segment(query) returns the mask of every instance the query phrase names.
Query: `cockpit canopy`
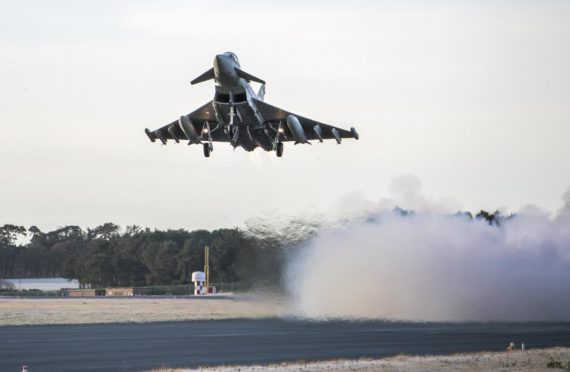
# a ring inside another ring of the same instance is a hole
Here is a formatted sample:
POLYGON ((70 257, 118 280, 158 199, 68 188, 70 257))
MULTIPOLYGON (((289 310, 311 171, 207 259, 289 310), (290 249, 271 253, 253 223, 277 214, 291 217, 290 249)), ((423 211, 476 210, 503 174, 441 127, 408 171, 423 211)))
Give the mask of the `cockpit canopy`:
POLYGON ((236 63, 239 64, 239 61, 237 55, 232 52, 226 52, 225 54, 233 58, 236 63))

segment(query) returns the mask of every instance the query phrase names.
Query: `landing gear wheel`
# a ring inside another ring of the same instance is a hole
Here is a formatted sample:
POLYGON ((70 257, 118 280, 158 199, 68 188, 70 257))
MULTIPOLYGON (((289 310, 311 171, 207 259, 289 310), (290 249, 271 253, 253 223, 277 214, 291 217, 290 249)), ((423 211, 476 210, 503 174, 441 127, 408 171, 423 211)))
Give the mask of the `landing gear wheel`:
POLYGON ((283 151, 284 147, 282 142, 278 142, 276 146, 276 153, 277 157, 282 157, 283 153, 283 151))
POLYGON ((204 155, 205 157, 209 157, 210 156, 211 148, 209 143, 204 143, 203 145, 204 155))

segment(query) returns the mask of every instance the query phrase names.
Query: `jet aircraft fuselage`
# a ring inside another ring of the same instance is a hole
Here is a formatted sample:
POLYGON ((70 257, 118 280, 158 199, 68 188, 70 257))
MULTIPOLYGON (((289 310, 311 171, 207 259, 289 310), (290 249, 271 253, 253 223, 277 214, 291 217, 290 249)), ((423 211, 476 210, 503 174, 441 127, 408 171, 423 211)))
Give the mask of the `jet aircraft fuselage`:
POLYGON ((216 83, 214 99, 194 112, 180 117, 180 119, 154 131, 146 129, 145 132, 153 143, 158 138, 164 145, 169 140, 189 140, 188 144, 203 144, 205 157, 208 157, 213 149, 213 142, 228 142, 235 148, 239 146, 250 152, 259 146, 267 151, 275 151, 280 158, 283 152, 283 142, 310 143, 309 140, 320 140, 333 138, 340 144, 342 138, 359 138, 354 127, 348 131, 302 117, 270 105, 264 102, 265 85, 264 81, 242 70, 238 58, 234 53, 226 52, 215 57, 212 68, 193 80, 191 85, 213 79, 216 83), (262 84, 256 94, 249 82, 253 81, 262 84))

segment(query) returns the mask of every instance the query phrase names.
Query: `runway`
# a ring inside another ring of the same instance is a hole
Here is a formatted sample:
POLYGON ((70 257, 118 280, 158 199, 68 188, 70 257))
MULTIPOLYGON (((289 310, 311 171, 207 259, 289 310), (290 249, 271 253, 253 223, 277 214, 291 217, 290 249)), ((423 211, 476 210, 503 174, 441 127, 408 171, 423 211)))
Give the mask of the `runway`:
POLYGON ((122 324, 15 326, 0 327, 0 371, 20 371, 22 365, 29 365, 29 372, 44 371, 111 371, 140 370, 162 367, 193 367, 221 364, 259 364, 296 360, 317 360, 341 358, 380 357, 398 354, 438 354, 473 351, 503 351, 509 342, 524 342, 528 348, 559 346, 570 346, 570 323, 475 323, 461 324, 439 323, 395 323, 375 321, 330 321, 326 322, 272 319, 254 320, 253 319, 122 324))

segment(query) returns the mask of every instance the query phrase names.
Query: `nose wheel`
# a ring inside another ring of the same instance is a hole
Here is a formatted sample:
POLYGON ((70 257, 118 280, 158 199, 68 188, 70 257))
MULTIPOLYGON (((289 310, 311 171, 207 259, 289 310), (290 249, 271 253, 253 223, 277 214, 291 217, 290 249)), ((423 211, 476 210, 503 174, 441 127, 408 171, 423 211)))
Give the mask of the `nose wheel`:
POLYGON ((283 153, 284 147, 282 142, 278 142, 276 145, 276 153, 277 157, 282 157, 283 153))
POLYGON ((203 144, 204 156, 206 157, 210 157, 210 154, 213 149, 212 148, 213 146, 209 143, 205 143, 203 144))

